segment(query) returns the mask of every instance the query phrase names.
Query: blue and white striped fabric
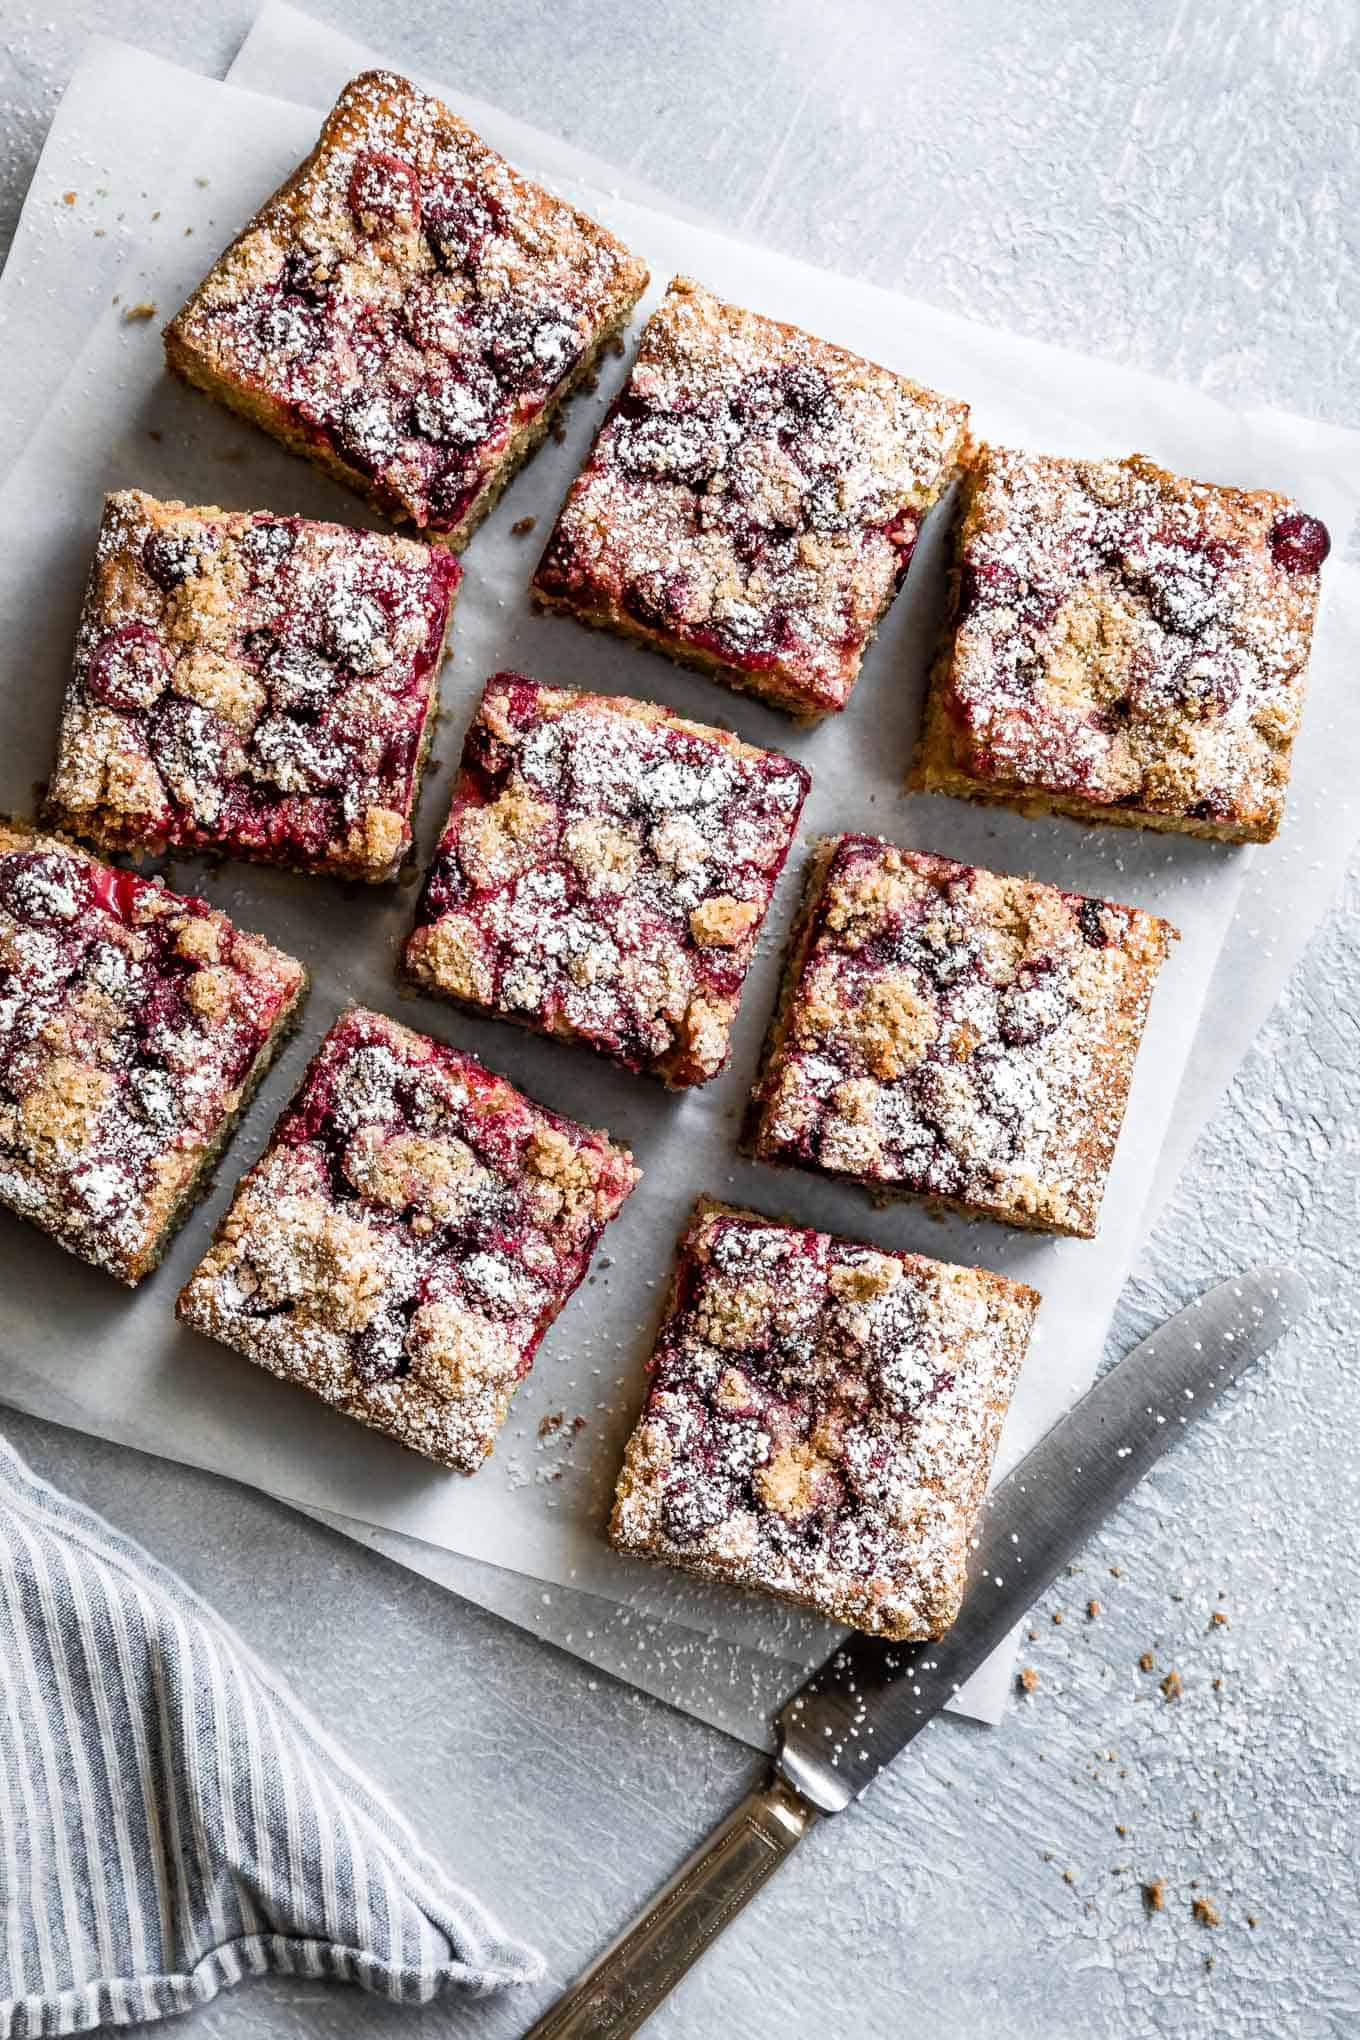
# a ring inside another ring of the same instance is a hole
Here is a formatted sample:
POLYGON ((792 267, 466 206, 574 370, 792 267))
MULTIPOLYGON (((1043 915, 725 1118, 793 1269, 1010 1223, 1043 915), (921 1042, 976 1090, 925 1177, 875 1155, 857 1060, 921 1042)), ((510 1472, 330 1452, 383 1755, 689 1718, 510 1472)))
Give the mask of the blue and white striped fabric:
POLYGON ((478 1902, 449 1882, 396 1812, 223 1622, 176 1577, 106 1523, 38 1479, 0 1436, 0 2040, 27 2040, 149 2020, 190 2009, 245 1977, 270 1971, 347 1980, 399 2002, 424 2002, 451 1988, 479 1994, 541 1975, 541 1959, 507 1937, 478 1902))

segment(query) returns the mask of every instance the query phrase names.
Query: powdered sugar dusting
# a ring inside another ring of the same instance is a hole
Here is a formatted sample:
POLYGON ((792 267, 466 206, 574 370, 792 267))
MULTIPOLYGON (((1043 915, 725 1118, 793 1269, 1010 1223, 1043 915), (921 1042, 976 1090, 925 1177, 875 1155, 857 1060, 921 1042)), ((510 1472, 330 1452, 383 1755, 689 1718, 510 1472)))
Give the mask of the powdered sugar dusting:
POLYGON ((854 835, 838 839, 810 903, 788 1006, 757 1090, 753 1142, 758 1154, 960 1204, 1013 1223, 1088 1234, 1094 1230, 1151 990, 1174 931, 1149 914, 854 835))
POLYGON ((951 766, 986 787, 1019 789, 1247 837, 1272 835, 1283 808, 1327 537, 1323 526, 1281 496, 1216 488, 1168 474, 1144 459, 1079 463, 990 448, 970 482, 960 541, 959 621, 952 662, 940 679, 934 734, 924 766, 928 784, 951 766))
POLYGON ((326 123, 316 150, 220 260, 170 328, 171 359, 211 378, 272 407, 276 429, 308 439, 356 474, 385 509, 434 532, 452 534, 493 487, 519 433, 541 415, 606 330, 623 316, 645 288, 646 270, 602 227, 520 176, 446 108, 390 72, 371 72, 347 85, 326 123))
POLYGON ((865 1630, 897 1638, 938 1636, 952 1621, 962 1596, 968 1541, 1039 1300, 1033 1291, 990 1274, 895 1254, 702 1203, 681 1246, 674 1296, 651 1363, 648 1398, 626 1457, 610 1532, 615 1545, 729 1582, 784 1596, 865 1630))
POLYGON ((643 335, 634 370, 564 508, 535 579, 540 595, 716 666, 719 674, 806 714, 844 707, 874 626, 907 569, 922 518, 950 481, 966 444, 968 408, 797 330, 725 303, 687 279, 676 279, 643 335))
POLYGON ((471 1473, 487 1455, 540 1339, 583 1275, 600 1234, 638 1180, 630 1157, 599 1134, 545 1111, 473 1060, 376 1014, 355 1008, 332 1027, 261 1160, 243 1181, 211 1250, 181 1295, 180 1316, 274 1372, 303 1383, 328 1402, 440 1463, 471 1473))
POLYGON ((195 509, 126 491, 107 498, 77 642, 50 800, 69 826, 111 848, 217 848, 257 860, 375 880, 393 876, 407 850, 436 669, 460 569, 448 556, 413 543, 295 518, 195 509))
POLYGON ((242 936, 206 905, 97 863, 55 839, 7 823, 0 827, 0 1198, 81 1256, 130 1281, 152 1265, 175 1206, 240 1100, 242 1088, 303 981, 302 967, 256 938, 242 936))
POLYGON ((405 967, 420 983, 542 1029, 580 1037, 632 1067, 657 1070, 675 1085, 706 1081, 726 1063, 729 1029, 757 936, 795 830, 809 777, 797 763, 643 704, 541 687, 514 674, 490 680, 466 743, 448 825, 427 881, 405 967))

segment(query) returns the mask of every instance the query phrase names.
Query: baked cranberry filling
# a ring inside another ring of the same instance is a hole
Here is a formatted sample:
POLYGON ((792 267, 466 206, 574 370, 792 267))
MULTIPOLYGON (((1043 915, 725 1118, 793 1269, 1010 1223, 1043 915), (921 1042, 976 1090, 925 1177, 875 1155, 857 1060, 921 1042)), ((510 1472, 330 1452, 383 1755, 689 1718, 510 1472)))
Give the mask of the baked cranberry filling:
POLYGON ((143 1271, 137 1262, 172 1215, 177 1184, 188 1184, 197 1156, 238 1102, 236 1094, 302 979, 301 969, 256 940, 240 936, 202 900, 177 896, 158 885, 10 827, 0 842, 0 1195, 83 1254, 127 1278, 143 1271))
POLYGON ((549 1032, 580 1037, 632 1068, 658 1070, 673 1082, 705 1081, 726 1061, 728 1030, 760 926, 789 847, 807 785, 807 773, 786 758, 638 705, 544 688, 511 673, 492 678, 467 738, 450 816, 421 898, 405 963, 418 982, 549 1032))
POLYGON ((129 494, 109 498, 78 642, 52 802, 77 827, 121 847, 173 844, 382 878, 395 870, 407 843, 435 670, 460 569, 443 552, 301 519, 227 514, 214 518, 129 494), (93 718, 92 702, 117 717, 93 718), (119 621, 131 603, 139 620, 119 621))
POLYGON ((937 1264, 702 1204, 681 1246, 675 1296, 649 1367, 648 1395, 620 1482, 610 1536, 620 1546, 806 1603, 866 1628, 897 1635, 938 1633, 957 1606, 969 1533, 1036 1301, 1033 1293, 968 1270, 951 1269, 941 1282, 937 1264))
POLYGON ((1126 1090, 1137 1040, 1121 1036, 1128 1010, 1143 1011, 1170 931, 1136 911, 886 845, 874 838, 847 836, 834 849, 800 935, 798 973, 756 1096, 752 1138, 756 1154, 933 1196, 956 1199, 994 1216, 1081 1232, 1092 1229, 1114 1137, 1105 1133, 1110 1095, 1126 1090), (1113 969, 1091 953, 1117 951, 1113 969))
MULTIPOLYGON (((1322 523, 1266 494, 1213 489, 1161 471, 1142 458, 1083 464, 988 448, 969 484, 960 542, 957 629, 952 662, 935 695, 935 720, 944 712, 955 765, 977 781, 1175 818, 1222 821, 1228 833, 1268 835, 1278 821, 1284 777, 1279 764, 1293 737, 1317 594, 1315 577, 1330 548, 1322 523)), ((943 785, 944 760, 924 758, 923 783, 943 785)))

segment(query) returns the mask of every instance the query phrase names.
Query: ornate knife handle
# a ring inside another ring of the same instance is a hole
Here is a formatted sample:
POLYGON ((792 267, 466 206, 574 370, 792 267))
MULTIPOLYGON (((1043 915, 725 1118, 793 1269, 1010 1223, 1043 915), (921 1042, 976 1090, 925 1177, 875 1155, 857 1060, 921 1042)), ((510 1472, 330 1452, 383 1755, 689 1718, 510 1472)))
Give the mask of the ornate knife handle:
POLYGON ((815 1809, 775 1777, 764 1787, 752 1793, 691 1857, 629 1929, 603 1953, 577 1983, 526 2035, 524 2040, 623 2040, 633 2035, 741 1909, 786 1860, 818 1816, 815 1809))

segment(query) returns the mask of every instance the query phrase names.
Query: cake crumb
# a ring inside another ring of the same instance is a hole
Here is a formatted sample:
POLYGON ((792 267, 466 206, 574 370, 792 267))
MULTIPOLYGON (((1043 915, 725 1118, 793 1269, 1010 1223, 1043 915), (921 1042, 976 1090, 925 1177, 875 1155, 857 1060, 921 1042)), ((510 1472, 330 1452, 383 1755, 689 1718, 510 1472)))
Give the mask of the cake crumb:
POLYGON ((1127 1825, 1121 1821, 1114 1824, 1116 1833, 1122 1837, 1127 1836, 1128 1830, 1127 1825))
POLYGON ((1071 1886, 1075 1883, 1075 1874, 1073 1870, 1069 1868, 1063 1871, 1063 1881, 1071 1886))
POLYGON ((1017 1684, 1020 1690, 1027 1694, 1032 1694, 1037 1688, 1039 1684, 1039 1673, 1032 1667, 1026 1666, 1020 1670, 1017 1680, 1017 1684))
POLYGON ((1226 1612, 1220 1609, 1216 1609, 1212 1612, 1211 1625, 1217 1627, 1230 1627, 1229 1618, 1226 1612))
POLYGON ((1057 1610, 1053 1612, 1051 1619, 1054 1626, 1061 1626, 1064 1618, 1062 1610, 1057 1610))
POLYGON ((1140 1670, 1146 1673, 1153 1671, 1155 1664, 1155 1659, 1152 1650, 1147 1650, 1139 1656, 1138 1665, 1140 1670))
POLYGON ((62 203, 68 207, 74 206, 77 200, 77 194, 73 189, 62 193, 62 203))
POLYGON ((1122 1567, 1116 1564, 1112 1564, 1109 1568, 1110 1575, 1116 1578, 1124 1577, 1122 1567))
POLYGON ((1248 1913, 1246 1916, 1246 1922, 1249 1928, 1254 1929, 1259 1925, 1259 1916, 1255 1913, 1248 1913))
POLYGON ((1088 1601, 1086 1610, 1088 1619, 1094 1620, 1100 1617, 1103 1612, 1102 1604, 1095 1598, 1088 1601))
POLYGON ((537 518, 532 515, 527 515, 515 521, 510 528, 512 536, 521 537, 528 535, 536 528, 537 518))
POLYGON ((1178 1670, 1173 1667, 1160 1683, 1160 1689, 1165 1700, 1169 1702, 1180 1698, 1183 1692, 1183 1683, 1178 1670))
POLYGON ((1160 1912, 1165 1909, 1165 1881, 1161 1877, 1143 1882, 1141 1889, 1145 1909, 1149 1913, 1160 1912))
POLYGON ((141 300, 125 307, 122 313, 123 322, 130 323, 146 321, 155 317, 157 308, 153 300, 141 300))
POLYGON ((1191 1903, 1192 1916, 1196 1923, 1204 1927, 1215 1928, 1221 1924, 1221 1915, 1213 1899, 1206 1896, 1196 1896, 1191 1903))

